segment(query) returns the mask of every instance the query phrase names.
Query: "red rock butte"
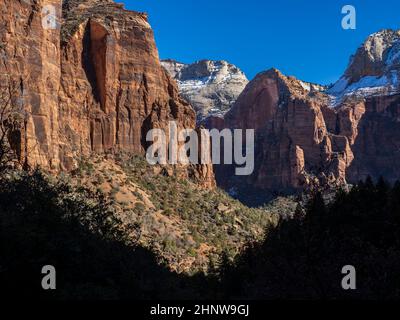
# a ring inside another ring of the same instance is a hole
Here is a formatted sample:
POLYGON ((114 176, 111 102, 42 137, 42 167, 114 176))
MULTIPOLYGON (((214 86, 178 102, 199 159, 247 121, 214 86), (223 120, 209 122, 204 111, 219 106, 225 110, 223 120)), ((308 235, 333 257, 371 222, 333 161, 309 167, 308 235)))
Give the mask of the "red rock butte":
MULTIPOLYGON (((346 96, 334 98, 326 88, 285 76, 275 69, 257 74, 255 79, 249 83, 225 118, 216 122, 209 120, 210 124, 220 128, 255 128, 258 136, 256 144, 256 170, 247 182, 261 188, 277 190, 329 186, 338 186, 363 180, 370 176, 376 180, 381 176, 392 182, 400 178, 400 125, 399 121, 400 107, 400 96, 397 90, 390 92, 385 88, 371 94, 351 92, 346 96)), ((355 68, 352 63, 349 68, 355 68)))

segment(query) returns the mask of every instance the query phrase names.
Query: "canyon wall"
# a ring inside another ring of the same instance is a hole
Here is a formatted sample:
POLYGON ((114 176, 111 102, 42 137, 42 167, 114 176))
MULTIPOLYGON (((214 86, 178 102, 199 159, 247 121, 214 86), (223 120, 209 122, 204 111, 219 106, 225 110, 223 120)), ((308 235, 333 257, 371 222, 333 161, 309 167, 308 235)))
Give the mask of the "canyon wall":
POLYGON ((339 133, 330 131, 326 122, 326 117, 335 118, 334 111, 328 107, 328 99, 321 93, 322 87, 303 82, 291 77, 286 77, 276 69, 272 69, 257 75, 255 79, 248 85, 224 120, 224 127, 236 129, 255 129, 257 137, 255 148, 255 173, 247 179, 247 183, 251 184, 262 189, 285 190, 301 188, 320 183, 328 184, 340 184, 345 182, 345 169, 354 160, 348 137, 339 133))
MULTIPOLYGON (((74 169, 82 156, 88 156, 93 152, 99 153, 128 152, 135 154, 143 154, 147 146, 146 133, 153 128, 167 129, 169 120, 177 122, 179 128, 196 128, 196 115, 190 104, 180 97, 177 86, 161 65, 152 30, 148 22, 146 14, 125 10, 122 5, 109 0, 5 0, 0 4, 1 22, 0 72, 3 88, 16 88, 13 94, 13 101, 23 115, 24 126, 20 133, 20 143, 17 147, 21 160, 31 167, 38 166, 55 171, 74 169), (57 19, 55 28, 49 27, 47 18, 48 8, 55 8, 57 19)), ((210 165, 188 169, 207 186, 213 185, 213 173, 210 165)))
MULTIPOLYGON (((340 80, 329 88, 301 81, 293 77, 288 77, 273 69, 260 73, 249 83, 232 108, 225 116, 223 120, 210 118, 208 122, 208 127, 225 128, 255 129, 257 137, 255 146, 256 166, 254 174, 246 179, 245 183, 264 189, 273 190, 288 190, 319 187, 335 187, 364 180, 369 176, 376 180, 382 177, 391 182, 400 180, 400 119, 399 115, 400 101, 400 31, 384 30, 370 36, 351 59, 349 66, 340 80)), ((223 167, 216 167, 217 175, 223 183, 232 178, 232 174, 223 167)), ((228 187, 235 187, 235 183, 228 183, 228 187)))

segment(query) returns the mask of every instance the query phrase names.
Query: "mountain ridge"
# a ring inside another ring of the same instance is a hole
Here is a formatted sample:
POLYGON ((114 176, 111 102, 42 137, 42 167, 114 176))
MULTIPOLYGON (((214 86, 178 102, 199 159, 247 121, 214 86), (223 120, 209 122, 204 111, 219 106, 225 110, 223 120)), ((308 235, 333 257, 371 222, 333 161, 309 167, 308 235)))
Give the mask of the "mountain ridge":
POLYGON ((327 90, 327 93, 333 96, 335 101, 334 104, 338 106, 344 97, 355 95, 363 97, 367 97, 377 95, 388 95, 400 92, 400 84, 398 80, 400 76, 400 30, 383 29, 374 33, 369 36, 357 50, 355 54, 351 56, 349 64, 343 75, 332 87, 327 90))
POLYGON ((181 95, 191 103, 197 113, 197 119, 198 123, 204 122, 207 117, 212 116, 222 117, 228 111, 248 82, 248 80, 244 73, 237 67, 224 60, 209 60, 203 59, 190 64, 181 63, 175 60, 169 59, 161 62, 164 67, 177 82, 180 89, 181 95))
POLYGON ((293 77, 283 75, 279 70, 273 68, 258 74, 246 87, 223 119, 209 119, 208 124, 210 128, 255 129, 257 137, 255 149, 256 159, 256 168, 253 175, 244 179, 239 179, 223 166, 216 166, 217 179, 229 190, 244 183, 266 190, 285 190, 289 192, 296 190, 345 187, 371 176, 375 180, 382 176, 392 183, 400 177, 400 169, 397 164, 400 160, 399 149, 400 127, 399 123, 400 93, 398 82, 395 87, 388 80, 380 83, 365 81, 372 77, 383 79, 388 74, 397 73, 400 69, 400 45, 398 46, 399 31, 386 30, 370 35, 353 57, 345 73, 349 80, 341 87, 341 79, 332 87, 317 86, 315 90, 308 91, 305 83, 293 77))

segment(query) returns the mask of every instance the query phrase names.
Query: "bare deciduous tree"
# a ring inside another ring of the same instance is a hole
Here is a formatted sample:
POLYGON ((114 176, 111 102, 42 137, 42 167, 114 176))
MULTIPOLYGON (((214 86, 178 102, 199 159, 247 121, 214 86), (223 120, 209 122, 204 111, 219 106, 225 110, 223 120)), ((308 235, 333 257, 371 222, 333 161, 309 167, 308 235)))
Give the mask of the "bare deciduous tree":
POLYGON ((24 123, 24 114, 23 110, 21 81, 10 79, 10 77, 6 77, 5 81, 1 81, 0 86, 0 172, 4 171, 7 168, 14 167, 20 163, 21 159, 21 151, 22 131, 24 123))

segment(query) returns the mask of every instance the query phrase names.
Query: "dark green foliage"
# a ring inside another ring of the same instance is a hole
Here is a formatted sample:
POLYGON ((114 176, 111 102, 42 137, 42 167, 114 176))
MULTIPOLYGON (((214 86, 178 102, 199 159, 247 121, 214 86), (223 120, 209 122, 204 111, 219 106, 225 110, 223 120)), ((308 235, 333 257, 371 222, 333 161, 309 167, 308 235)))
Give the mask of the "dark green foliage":
POLYGON ((267 299, 275 298, 308 299, 391 299, 400 297, 400 186, 398 182, 392 189, 382 178, 376 185, 370 179, 353 188, 348 194, 343 191, 338 192, 333 203, 326 207, 321 194, 317 193, 306 207, 306 217, 301 219, 301 214, 295 214, 296 219, 284 221, 272 232, 268 236, 262 244, 256 244, 247 249, 233 264, 229 263, 224 266, 222 278, 225 296, 232 298, 267 299), (357 271, 357 291, 344 291, 341 286, 342 275, 341 270, 344 265, 353 265, 357 271))
MULTIPOLYGON (((221 264, 214 261, 215 273, 220 277, 199 275, 189 276, 179 275, 158 264, 154 254, 125 239, 126 230, 120 230, 121 222, 116 218, 109 203, 99 195, 83 189, 77 190, 66 183, 50 181, 38 171, 31 174, 23 174, 0 179, 0 293, 10 298, 59 299, 193 299, 201 298, 252 299, 392 299, 400 298, 400 183, 391 187, 381 180, 376 184, 369 180, 356 186, 348 193, 340 191, 332 203, 326 206, 321 195, 317 193, 304 209, 299 205, 293 219, 282 220, 276 229, 269 231, 264 241, 252 244, 233 262, 231 253, 224 251, 220 258, 221 264), (57 272, 57 290, 46 292, 40 288, 42 265, 55 265, 57 272), (346 265, 354 265, 357 271, 357 291, 346 291, 341 288, 342 268, 346 265)), ((165 237, 164 246, 175 251, 177 243, 165 237)), ((195 255, 193 248, 188 248, 187 255, 195 255)))
POLYGON ((84 189, 75 190, 66 183, 49 181, 44 175, 37 171, 32 174, 26 174, 0 179, 0 294, 8 298, 59 299, 139 299, 162 298, 197 298, 197 291, 201 292, 200 285, 208 282, 201 276, 196 276, 189 279, 170 272, 167 268, 160 266, 152 253, 129 242, 120 229, 121 223, 114 217, 111 207, 101 195, 91 193, 84 189), (41 268, 45 265, 52 265, 56 267, 57 275, 57 291, 44 291, 41 287, 41 268))
MULTIPOLYGON (((164 216, 179 222, 180 232, 190 235, 191 241, 181 241, 182 239, 171 233, 171 230, 155 224, 151 219, 143 219, 142 222, 146 229, 154 229, 151 240, 155 243, 162 243, 166 237, 174 239, 174 246, 162 246, 161 254, 166 262, 176 260, 175 256, 184 255, 190 251, 190 256, 195 257, 193 245, 198 248, 202 243, 214 248, 206 259, 198 259, 191 267, 190 274, 206 270, 208 266, 208 260, 218 260, 223 250, 231 254, 231 258, 237 254, 242 246, 248 241, 256 241, 261 239, 264 231, 270 223, 273 210, 279 205, 272 205, 265 209, 248 208, 238 201, 233 199, 220 189, 203 189, 188 180, 167 174, 167 169, 163 169, 160 174, 155 174, 153 169, 143 157, 137 156, 118 160, 124 171, 132 182, 140 186, 146 193, 150 195, 149 199, 164 216), (227 210, 217 209, 222 204, 227 210)), ((151 217, 152 213, 141 204, 134 209, 137 213, 141 212, 146 217, 151 217)))

